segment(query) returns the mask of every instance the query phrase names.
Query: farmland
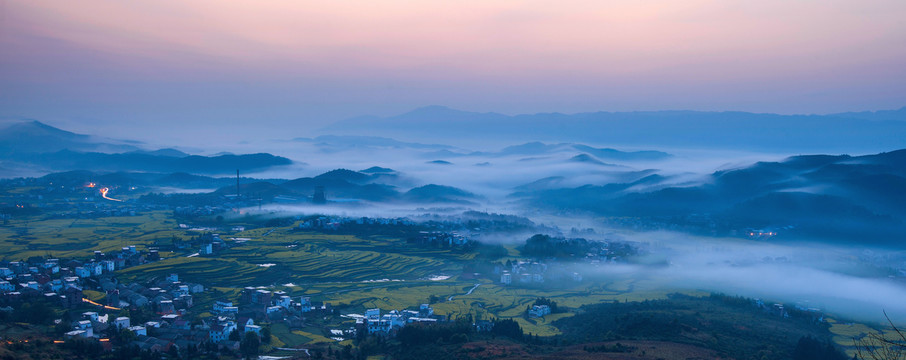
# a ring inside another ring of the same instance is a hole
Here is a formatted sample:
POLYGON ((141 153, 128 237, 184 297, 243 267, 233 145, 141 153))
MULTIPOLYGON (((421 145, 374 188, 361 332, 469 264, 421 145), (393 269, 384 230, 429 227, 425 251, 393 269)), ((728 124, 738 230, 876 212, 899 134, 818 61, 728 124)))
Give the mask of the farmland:
MULTIPOLYGON (((666 299, 678 292, 694 296, 707 296, 709 292, 666 288, 651 279, 624 272, 592 271, 586 273, 585 281, 558 281, 504 285, 499 282, 499 272, 505 262, 526 260, 516 239, 501 249, 500 257, 488 259, 462 247, 427 245, 404 237, 406 232, 395 229, 374 233, 301 230, 298 220, 266 225, 247 215, 218 225, 221 230, 178 225, 183 221, 168 211, 151 211, 134 216, 63 219, 35 216, 15 219, 0 228, 0 248, 6 261, 25 259, 32 256, 65 258, 90 258, 94 251, 113 252, 127 246, 136 246, 137 250, 160 249, 161 259, 115 271, 116 280, 125 283, 156 283, 171 274, 178 274, 181 281, 205 285, 206 291, 195 295, 195 315, 199 319, 213 319, 212 306, 217 299, 241 303, 241 292, 248 287, 284 292, 292 297, 307 296, 315 303, 330 305, 335 315, 306 321, 304 325, 270 324, 272 343, 264 347, 268 351, 282 347, 316 347, 337 343, 327 329, 349 329, 355 325, 353 320, 338 315, 364 313, 366 309, 412 309, 421 304, 430 304, 436 314, 449 319, 512 319, 526 335, 548 338, 569 336, 561 327, 588 305, 666 299), (526 312, 539 297, 557 302, 561 311, 540 317, 529 317, 526 312), (200 254, 198 241, 216 237, 223 243, 213 254, 200 254)), ((872 328, 857 324, 841 324, 831 320, 830 329, 837 344, 846 348, 849 338, 862 336, 872 328)), ((672 348, 682 348, 691 353, 708 353, 707 349, 666 342, 652 345, 663 350, 648 354, 658 354, 672 348)), ((575 347, 551 349, 553 356, 595 355, 575 347)), ((104 299, 104 292, 87 290, 84 296, 96 301, 104 299)), ((643 337, 626 344, 646 344, 643 337)), ((597 270, 606 270, 609 265, 599 264, 597 270)), ((344 340, 340 345, 354 344, 353 340, 344 340)))
POLYGON ((4 260, 8 261, 25 259, 32 256, 40 256, 62 258, 88 257, 95 251, 113 251, 128 245, 135 245, 142 250, 160 240, 167 239, 182 233, 176 230, 176 222, 169 211, 155 211, 137 216, 123 217, 107 217, 87 219, 53 219, 38 217, 11 220, 5 225, 0 227, 0 256, 4 260))

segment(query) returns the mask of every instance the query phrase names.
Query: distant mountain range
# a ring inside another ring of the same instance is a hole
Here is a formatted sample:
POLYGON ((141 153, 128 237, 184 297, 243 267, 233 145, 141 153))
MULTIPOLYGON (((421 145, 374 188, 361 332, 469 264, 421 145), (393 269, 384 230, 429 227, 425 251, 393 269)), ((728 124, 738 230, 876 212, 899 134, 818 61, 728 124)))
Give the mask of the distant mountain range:
POLYGON ((857 239, 869 243, 899 244, 906 225, 906 149, 866 156, 829 155, 795 156, 780 162, 760 162, 744 168, 714 172, 699 185, 689 186, 671 185, 671 179, 651 172, 638 172, 632 181, 567 188, 558 187, 561 178, 546 178, 519 187, 512 196, 531 206, 557 211, 584 212, 597 215, 642 217, 682 223, 704 216, 713 219, 717 225, 728 228, 787 228, 802 236, 838 239, 857 239))
POLYGON ((14 154, 41 153, 49 153, 66 150, 83 152, 87 151, 102 152, 120 152, 141 151, 137 143, 107 139, 101 139, 86 135, 78 134, 63 130, 33 120, 14 123, 0 130, 0 155, 7 156, 14 154))
POLYGON ((206 156, 190 155, 175 149, 144 150, 138 147, 139 143, 106 139, 99 139, 91 136, 72 133, 35 121, 16 123, 0 131, 0 161, 4 162, 4 167, 13 168, 17 166, 39 167, 50 171, 71 170, 168 172, 189 172, 199 174, 228 174, 239 170, 244 172, 291 164, 289 159, 264 153, 255 154, 206 156))
MULTIPOLYGON (((404 202, 423 204, 441 204, 474 205, 483 197, 454 187, 431 184, 413 188, 404 192, 399 191, 395 186, 384 183, 397 175, 396 171, 386 168, 373 167, 362 171, 342 169, 332 170, 314 177, 305 177, 292 180, 241 178, 238 192, 243 195, 261 199, 268 202, 274 201, 278 196, 303 202, 315 192, 316 187, 323 187, 328 200, 360 200, 385 203, 404 202)), ((167 187, 189 189, 215 188, 213 195, 230 195, 237 194, 236 177, 214 177, 194 175, 186 173, 120 172, 107 173, 79 170, 48 174, 41 178, 49 183, 71 187, 81 187, 92 181, 102 187, 133 186, 153 188, 167 187)))
POLYGON ((659 147, 715 148, 779 152, 838 153, 868 153, 906 147, 906 108, 888 111, 848 113, 824 115, 787 115, 733 112, 669 111, 635 112, 602 112, 571 114, 549 113, 510 116, 496 113, 481 113, 462 111, 440 106, 428 106, 398 116, 385 117, 365 116, 340 121, 322 129, 326 134, 388 136, 399 139, 428 139, 457 143, 457 139, 484 140, 579 142, 639 147, 659 147))
POLYGON ((386 137, 366 136, 351 136, 329 135, 324 135, 313 138, 294 138, 293 141, 314 144, 320 147, 322 151, 331 152, 355 149, 363 149, 392 148, 397 149, 402 148, 432 150, 445 150, 454 149, 451 146, 438 144, 425 144, 413 142, 405 142, 386 137))
MULTIPOLYGON (((732 231, 755 229, 781 233, 787 239, 812 239, 820 241, 856 242, 905 248, 902 232, 906 227, 906 149, 864 156, 834 155, 793 156, 778 162, 759 162, 748 166, 713 172, 692 183, 681 175, 665 175, 656 170, 612 169, 613 177, 605 183, 574 186, 569 176, 550 176, 516 187, 510 197, 513 206, 570 216, 591 216, 614 219, 635 219, 640 227, 656 224, 660 228, 697 231, 718 235, 733 235, 732 231)), ((390 168, 373 167, 359 171, 338 168, 313 177, 304 177, 290 180, 242 178, 238 193, 265 201, 305 201, 321 186, 330 200, 358 200, 377 203, 447 204, 475 206, 487 200, 480 195, 442 184, 430 184, 413 188, 396 186, 402 174, 390 168)), ((235 177, 219 178, 179 173, 116 172, 110 173, 72 171, 44 176, 46 180, 59 184, 83 185, 89 181, 104 185, 191 188, 217 188, 212 195, 231 195, 237 193, 235 177)))

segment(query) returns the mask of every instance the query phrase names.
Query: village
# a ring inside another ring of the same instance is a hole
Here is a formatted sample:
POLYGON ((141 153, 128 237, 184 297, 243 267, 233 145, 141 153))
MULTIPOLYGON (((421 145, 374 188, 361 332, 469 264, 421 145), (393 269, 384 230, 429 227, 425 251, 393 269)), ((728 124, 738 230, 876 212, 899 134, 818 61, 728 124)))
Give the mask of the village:
MULTIPOLYGON (((284 323, 291 327, 301 327, 308 316, 320 317, 334 314, 334 309, 328 303, 313 303, 308 296, 292 297, 282 291, 272 291, 264 287, 247 287, 242 290, 238 303, 223 299, 215 299, 211 308, 197 308, 195 298, 207 290, 202 284, 182 282, 176 273, 148 284, 116 282, 114 271, 160 260, 157 250, 137 251, 135 246, 129 246, 109 255, 97 251, 92 259, 62 261, 35 257, 27 260, 0 263, 0 312, 9 313, 37 304, 45 308, 62 308, 66 317, 52 319, 55 328, 62 331, 58 342, 83 340, 95 341, 110 352, 115 342, 110 339, 131 339, 120 346, 132 346, 148 352, 175 353, 206 351, 240 351, 247 339, 254 338, 261 343, 270 343, 270 328, 265 324, 284 323), (89 294, 103 294, 103 300, 92 301, 89 294), (212 315, 201 319, 200 313, 208 313, 212 315)), ((445 317, 436 315, 428 304, 422 304, 415 310, 391 310, 383 315, 380 309, 368 309, 364 315, 343 315, 356 321, 350 327, 330 330, 335 341, 355 338, 357 333, 392 335, 407 323, 444 321, 445 317)))

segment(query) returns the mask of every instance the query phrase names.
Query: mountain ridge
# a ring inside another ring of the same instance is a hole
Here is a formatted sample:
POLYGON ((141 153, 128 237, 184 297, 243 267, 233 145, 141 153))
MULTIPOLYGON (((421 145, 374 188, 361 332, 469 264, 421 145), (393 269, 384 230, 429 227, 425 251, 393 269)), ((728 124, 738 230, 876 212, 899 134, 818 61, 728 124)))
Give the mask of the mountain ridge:
POLYGON ((733 111, 693 111, 687 110, 612 112, 601 111, 571 114, 547 113, 509 115, 463 111, 440 106, 430 106, 416 109, 399 115, 386 117, 358 117, 339 121, 322 128, 322 132, 347 135, 362 134, 408 139, 430 138, 435 139, 485 141, 505 139, 515 141, 559 141, 638 146, 727 148, 750 150, 821 152, 874 152, 906 146, 906 109, 872 112, 813 115, 790 115, 733 111))

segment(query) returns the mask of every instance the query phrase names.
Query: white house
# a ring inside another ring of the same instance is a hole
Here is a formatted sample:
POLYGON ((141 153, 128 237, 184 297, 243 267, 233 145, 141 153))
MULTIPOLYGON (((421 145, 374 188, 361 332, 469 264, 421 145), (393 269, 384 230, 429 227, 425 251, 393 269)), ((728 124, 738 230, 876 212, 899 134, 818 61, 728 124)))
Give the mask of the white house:
MULTIPOLYGON (((368 333, 371 334, 380 332, 383 333, 388 333, 393 329, 405 326, 406 322, 401 313, 397 310, 393 310, 376 319, 368 316, 366 311, 366 322, 368 333)), ((367 311, 378 310, 379 312, 379 309, 371 309, 367 311)))
POLYGON ((246 325, 244 329, 245 333, 252 332, 260 336, 261 327, 257 325, 246 325))
POLYGON ((50 290, 54 292, 58 292, 62 290, 63 288, 63 283, 61 279, 54 279, 49 283, 50 285, 50 290))
POLYGON ((307 312, 311 311, 312 305, 310 297, 302 296, 300 298, 301 312, 307 312))
POLYGON ((88 338, 93 337, 93 332, 90 328, 89 330, 75 330, 65 333, 65 337, 68 338, 88 338))
POLYGON ((500 283, 507 285, 508 285, 512 283, 512 274, 508 272, 504 272, 501 274, 500 283))
POLYGON ((229 307, 233 307, 233 303, 228 301, 224 301, 216 300, 213 306, 213 311, 218 312, 225 312, 225 309, 229 307))
POLYGON ((83 319, 91 321, 98 321, 98 313, 96 312, 84 312, 82 315, 83 319))
POLYGON ((546 315, 551 313, 551 308, 547 305, 534 305, 528 312, 530 316, 535 317, 542 317, 546 315))
POLYGON ((15 286, 13 285, 9 282, 4 280, 0 280, 0 291, 9 292, 11 292, 15 290, 15 286))
POLYGON ((82 320, 77 322, 73 323, 73 330, 84 331, 84 333, 80 336, 87 337, 92 337, 94 336, 92 324, 90 320, 82 320))
POLYGON ((365 313, 365 319, 370 320, 379 320, 380 316, 380 310, 379 308, 375 308, 373 309, 367 309, 365 313))
POLYGON ((219 343, 228 339, 229 335, 232 331, 236 330, 236 324, 230 321, 228 321, 223 323, 212 325, 209 334, 210 340, 215 343, 219 343))
POLYGON ((91 274, 95 276, 99 276, 103 273, 104 267, 99 263, 91 263, 86 265, 91 273, 91 274))
POLYGON ((280 296, 277 300, 276 298, 275 304, 276 306, 281 307, 285 309, 289 309, 291 305, 292 302, 290 297, 285 295, 284 296, 280 296))
POLYGON ((143 336, 147 336, 147 330, 145 327, 141 326, 132 326, 128 328, 128 329, 134 333, 136 335, 143 336))
POLYGON ((113 325, 119 329, 129 328, 130 326, 130 318, 126 317, 118 317, 114 320, 113 325))
POLYGON ((75 269, 75 273, 78 277, 82 278, 86 278, 91 276, 90 270, 84 267, 76 267, 75 269))

